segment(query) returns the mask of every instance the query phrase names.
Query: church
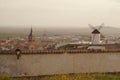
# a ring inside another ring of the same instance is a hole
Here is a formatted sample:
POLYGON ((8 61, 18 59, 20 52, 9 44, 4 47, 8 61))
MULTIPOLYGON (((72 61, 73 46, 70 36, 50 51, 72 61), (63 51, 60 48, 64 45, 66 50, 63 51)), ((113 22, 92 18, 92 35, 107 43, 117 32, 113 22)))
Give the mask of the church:
POLYGON ((31 33, 29 33, 27 41, 23 43, 19 43, 15 46, 18 46, 16 47, 22 50, 43 50, 42 44, 41 46, 40 43, 36 42, 35 40, 35 36, 33 35, 33 31, 32 26, 30 32, 31 33))

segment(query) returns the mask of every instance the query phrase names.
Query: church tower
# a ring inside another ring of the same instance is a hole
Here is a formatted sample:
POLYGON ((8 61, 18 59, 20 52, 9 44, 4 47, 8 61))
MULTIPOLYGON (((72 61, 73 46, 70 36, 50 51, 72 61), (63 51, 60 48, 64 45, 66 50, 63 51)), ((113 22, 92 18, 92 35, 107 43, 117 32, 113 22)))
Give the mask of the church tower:
POLYGON ((35 40, 34 36, 33 35, 33 31, 31 26, 31 30, 29 35, 28 36, 28 42, 34 42, 35 40))

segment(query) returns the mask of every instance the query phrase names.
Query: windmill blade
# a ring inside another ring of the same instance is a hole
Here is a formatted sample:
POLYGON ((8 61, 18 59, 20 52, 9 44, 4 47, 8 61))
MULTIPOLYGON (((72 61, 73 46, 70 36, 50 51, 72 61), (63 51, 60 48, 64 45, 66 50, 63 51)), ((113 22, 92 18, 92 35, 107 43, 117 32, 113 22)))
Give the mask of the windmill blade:
POLYGON ((90 24, 88 24, 91 29, 97 29, 94 27, 90 24))
POLYGON ((99 30, 104 27, 104 23, 103 23, 98 27, 98 31, 99 30))

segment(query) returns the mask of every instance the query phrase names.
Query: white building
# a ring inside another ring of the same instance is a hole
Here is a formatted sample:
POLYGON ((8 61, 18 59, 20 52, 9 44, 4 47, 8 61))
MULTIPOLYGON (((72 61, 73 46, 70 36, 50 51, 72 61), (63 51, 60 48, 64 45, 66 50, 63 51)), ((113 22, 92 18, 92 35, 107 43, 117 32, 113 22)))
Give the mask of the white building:
POLYGON ((91 40, 92 44, 100 44, 100 33, 96 28, 92 33, 92 39, 91 40))

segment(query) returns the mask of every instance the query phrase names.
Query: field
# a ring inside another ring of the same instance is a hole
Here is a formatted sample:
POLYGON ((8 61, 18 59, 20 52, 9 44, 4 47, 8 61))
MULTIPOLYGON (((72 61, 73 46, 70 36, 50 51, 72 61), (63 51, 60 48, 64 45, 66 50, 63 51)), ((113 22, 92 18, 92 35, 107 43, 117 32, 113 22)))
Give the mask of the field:
POLYGON ((94 73, 90 74, 70 74, 58 75, 46 76, 32 77, 24 77, 20 78, 22 77, 16 78, 11 78, 7 76, 2 76, 1 75, 0 80, 120 80, 120 73, 113 74, 109 73, 94 73))

